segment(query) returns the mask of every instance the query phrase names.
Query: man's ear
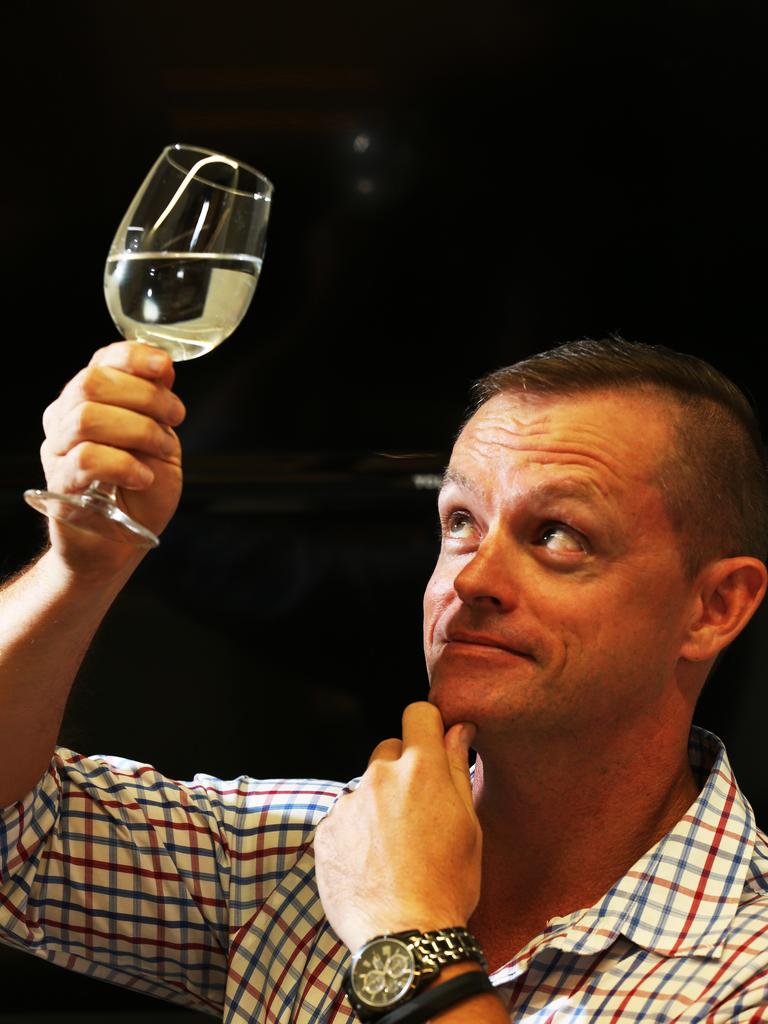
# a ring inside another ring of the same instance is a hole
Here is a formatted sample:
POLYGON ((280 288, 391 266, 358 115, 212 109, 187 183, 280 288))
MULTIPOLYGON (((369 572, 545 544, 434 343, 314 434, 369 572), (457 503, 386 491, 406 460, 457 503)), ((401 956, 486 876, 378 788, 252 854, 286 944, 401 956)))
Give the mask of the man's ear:
POLYGON ((685 661, 702 662, 712 659, 738 636, 759 606, 766 592, 768 573, 764 564, 756 558, 741 556, 714 561, 707 566, 698 577, 699 591, 687 636, 681 648, 680 655, 685 661))

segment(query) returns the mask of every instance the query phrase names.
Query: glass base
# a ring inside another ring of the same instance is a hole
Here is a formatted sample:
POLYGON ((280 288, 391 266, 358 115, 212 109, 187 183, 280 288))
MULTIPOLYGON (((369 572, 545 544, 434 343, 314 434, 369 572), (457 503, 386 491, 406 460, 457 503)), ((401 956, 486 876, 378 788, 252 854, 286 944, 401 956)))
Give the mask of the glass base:
POLYGON ((96 491, 67 495, 36 489, 24 491, 24 498, 29 505, 45 515, 85 532, 94 533, 113 541, 131 544, 137 547, 152 548, 158 546, 159 540, 156 535, 126 514, 108 497, 96 491))

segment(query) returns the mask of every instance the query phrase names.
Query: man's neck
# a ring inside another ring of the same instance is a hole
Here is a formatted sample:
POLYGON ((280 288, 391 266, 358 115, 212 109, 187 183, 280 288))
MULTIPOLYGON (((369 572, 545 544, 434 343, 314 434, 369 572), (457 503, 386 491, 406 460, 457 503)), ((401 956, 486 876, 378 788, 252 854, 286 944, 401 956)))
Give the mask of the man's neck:
POLYGON ((688 762, 687 736, 681 728, 674 734, 657 727, 640 743, 614 733, 591 742, 562 740, 539 746, 533 743, 517 744, 511 757, 508 744, 496 749, 492 744, 477 757, 473 795, 484 838, 482 897, 472 923, 499 966, 545 927, 547 921, 593 905, 635 862, 675 825, 699 794, 688 762))

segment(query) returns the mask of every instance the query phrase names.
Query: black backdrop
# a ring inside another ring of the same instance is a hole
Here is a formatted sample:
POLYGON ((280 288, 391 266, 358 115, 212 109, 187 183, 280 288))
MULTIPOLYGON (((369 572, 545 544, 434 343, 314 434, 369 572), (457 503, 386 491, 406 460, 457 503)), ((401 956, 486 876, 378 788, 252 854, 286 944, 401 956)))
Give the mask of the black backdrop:
MULTIPOLYGON (((223 5, 135 0, 127 7, 85 1, 7 16, 1 206, 5 258, 2 498, 3 570, 10 574, 40 547, 43 522, 20 501, 23 488, 39 484, 40 412, 95 348, 115 337, 100 284, 106 250, 128 200, 162 146, 175 140, 217 148, 252 162, 270 176, 276 188, 264 271, 252 307, 235 335, 206 359, 178 366, 177 389, 190 410, 183 429, 188 485, 178 517, 113 609, 81 673, 66 718, 62 741, 85 752, 117 753, 154 763, 167 774, 353 776, 377 740, 397 730, 401 706, 425 693, 419 629, 421 594, 436 551, 433 476, 440 472, 472 380, 489 369, 568 339, 617 331, 632 339, 670 345, 711 359, 768 409, 764 368, 766 6, 762 2, 452 2, 223 5)), ((762 670, 767 625, 763 613, 728 657, 703 698, 697 718, 727 740, 738 774, 763 823, 768 821, 762 670)), ((4 1014, 164 1013, 164 1006, 2 951, 0 971, 18 982, 3 992, 4 1014)))

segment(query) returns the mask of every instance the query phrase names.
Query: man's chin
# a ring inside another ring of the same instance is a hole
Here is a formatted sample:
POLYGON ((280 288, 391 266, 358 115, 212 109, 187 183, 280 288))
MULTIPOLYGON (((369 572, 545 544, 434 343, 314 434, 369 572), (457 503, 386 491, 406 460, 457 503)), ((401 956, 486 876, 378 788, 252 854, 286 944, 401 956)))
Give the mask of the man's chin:
POLYGON ((437 707, 441 714, 446 730, 455 724, 462 722, 471 722, 478 724, 476 720, 480 710, 479 703, 473 696, 470 688, 456 681, 437 674, 431 679, 428 701, 437 707))
POLYGON ((457 723, 470 722, 486 735, 508 727, 510 723, 527 719, 533 710, 532 693, 529 681, 519 677, 504 679, 499 677, 498 673, 458 672, 447 666, 438 664, 433 667, 427 700, 439 709, 446 729, 457 723))

